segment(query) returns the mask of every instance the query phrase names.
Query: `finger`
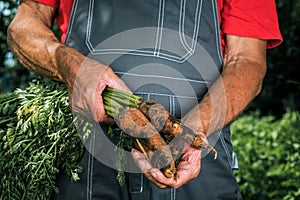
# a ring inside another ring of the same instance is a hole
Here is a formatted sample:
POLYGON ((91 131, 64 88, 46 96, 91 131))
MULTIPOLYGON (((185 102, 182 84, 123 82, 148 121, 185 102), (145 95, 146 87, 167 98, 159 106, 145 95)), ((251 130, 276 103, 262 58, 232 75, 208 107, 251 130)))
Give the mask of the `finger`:
POLYGON ((150 170, 150 174, 152 179, 153 179, 157 182, 164 185, 166 187, 170 187, 175 188, 177 184, 177 180, 174 178, 168 178, 161 172, 162 171, 158 169, 154 169, 154 168, 150 170))
POLYGON ((141 171, 149 181, 150 181, 160 188, 164 188, 168 187, 164 184, 156 180, 156 175, 160 173, 161 173, 159 169, 154 169, 151 164, 146 158, 143 153, 142 153, 135 149, 133 149, 131 153, 132 153, 132 156, 136 164, 141 171))
POLYGON ((182 157, 182 160, 184 160, 188 162, 196 162, 200 160, 201 158, 201 149, 191 147, 190 145, 186 150, 182 157))
POLYGON ((107 67, 105 70, 105 73, 103 73, 103 78, 106 82, 107 86, 109 86, 109 87, 125 91, 131 93, 132 93, 130 89, 128 87, 124 82, 124 81, 119 78, 113 71, 111 68, 107 67))
POLYGON ((104 121, 106 117, 106 113, 104 107, 104 105, 102 97, 102 93, 106 86, 106 83, 104 81, 100 80, 96 88, 94 99, 94 103, 92 110, 93 108, 93 117, 96 121, 100 122, 104 122, 104 121))
POLYGON ((192 179, 196 178, 199 175, 201 166, 201 151, 190 148, 187 151, 184 155, 179 165, 178 164, 177 179, 177 183, 176 187, 179 187, 185 184, 192 179))
POLYGON ((185 184, 190 180, 191 180, 191 174, 193 174, 191 167, 187 164, 182 163, 181 165, 181 169, 178 169, 177 175, 176 178, 169 178, 165 177, 162 173, 157 171, 151 170, 151 175, 155 180, 156 181, 167 186, 168 187, 174 188, 178 188, 185 184))
POLYGON ((177 185, 177 180, 173 178, 168 178, 164 175, 160 169, 153 168, 151 165, 142 153, 136 150, 137 152, 132 151, 134 155, 133 154, 134 159, 138 160, 137 166, 138 164, 138 166, 142 171, 148 179, 161 188, 172 187, 176 187, 177 185), (142 163, 142 161, 144 161, 147 163, 142 163), (161 187, 162 186, 164 187, 161 187))
POLYGON ((106 115, 103 121, 103 123, 109 125, 113 125, 115 122, 113 118, 109 116, 106 115))
POLYGON ((177 180, 177 184, 181 184, 181 185, 186 183, 192 179, 194 179, 199 173, 200 172, 199 167, 187 162, 182 162, 179 167, 178 165, 177 180))

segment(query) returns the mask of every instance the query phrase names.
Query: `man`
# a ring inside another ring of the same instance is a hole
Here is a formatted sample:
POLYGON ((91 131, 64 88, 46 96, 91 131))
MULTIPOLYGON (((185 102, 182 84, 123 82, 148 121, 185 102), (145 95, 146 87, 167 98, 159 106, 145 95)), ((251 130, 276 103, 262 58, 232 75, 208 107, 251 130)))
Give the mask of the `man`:
POLYGON ((212 161, 209 155, 201 160, 202 155, 200 150, 189 147, 183 155, 176 179, 167 179, 158 169, 154 169, 140 152, 133 150, 132 157, 145 176, 128 173, 126 186, 120 187, 114 179, 115 171, 95 160, 91 152, 86 154, 82 161, 86 170, 80 183, 69 183, 64 179, 60 184, 61 191, 56 199, 138 199, 142 198, 149 199, 241 199, 232 170, 233 157, 228 126, 260 91, 266 70, 266 48, 276 47, 282 40, 279 30, 274 1, 200 1, 141 1, 127 0, 77 1, 23 0, 20 5, 17 14, 8 30, 8 43, 14 53, 27 68, 41 74, 63 82, 68 86, 71 107, 74 112, 90 117, 103 124, 109 124, 114 121, 105 114, 101 94, 106 86, 140 94, 163 103, 170 111, 180 118, 200 135, 206 137, 217 137, 214 144, 219 153, 217 161, 212 161), (61 44, 50 30, 55 16, 61 31, 61 44), (149 63, 156 65, 151 71, 149 84, 144 84, 148 76, 149 63), (167 77, 172 70, 179 72, 180 76, 167 77), (194 93, 199 103, 188 103, 194 93), (167 90, 174 85, 179 88, 180 93, 167 90), (192 90, 184 88, 182 83, 188 84, 192 90), (109 58, 117 53, 120 57, 109 58), (178 108, 183 95, 182 107, 178 108), (163 75, 166 68, 168 75, 163 75), (182 95, 187 91, 192 93, 182 95), (125 78, 119 79, 124 74, 125 78))

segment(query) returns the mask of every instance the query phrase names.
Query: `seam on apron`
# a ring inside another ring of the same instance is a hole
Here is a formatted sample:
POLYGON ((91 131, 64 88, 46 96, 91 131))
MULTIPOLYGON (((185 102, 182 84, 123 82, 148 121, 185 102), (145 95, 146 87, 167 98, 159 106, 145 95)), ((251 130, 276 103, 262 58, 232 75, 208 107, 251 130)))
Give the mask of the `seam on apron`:
POLYGON ((87 32, 85 40, 86 45, 90 52, 94 52, 95 50, 89 39, 90 39, 91 32, 92 22, 93 17, 92 16, 93 11, 94 7, 93 4, 94 6, 94 0, 90 0, 88 12, 87 27, 86 33, 87 32))
POLYGON ((180 40, 183 46, 190 56, 191 55, 195 52, 195 50, 197 42, 197 38, 199 30, 200 25, 199 24, 201 16, 202 6, 202 0, 201 0, 201 4, 199 7, 199 3, 200 1, 198 0, 197 3, 195 14, 194 29, 193 31, 192 42, 191 46, 189 45, 185 39, 184 28, 185 22, 184 24, 185 18, 186 0, 181 0, 180 12, 179 25, 179 32, 180 40))
POLYGON ((174 96, 170 97, 172 98, 172 114, 174 115, 176 111, 175 97, 174 96))
MULTIPOLYGON (((159 93, 149 92, 151 93, 145 92, 135 92, 136 95, 147 95, 148 99, 149 99, 151 95, 160 96, 170 97, 179 98, 195 99, 196 99, 196 97, 183 96, 177 95, 165 94, 159 93)), ((197 99, 201 99, 199 98, 197 96, 197 99)))
POLYGON ((176 77, 172 77, 156 75, 147 75, 137 74, 126 72, 115 71, 116 74, 123 75, 139 77, 156 78, 160 78, 173 80, 186 81, 193 82, 201 84, 211 84, 215 81, 203 80, 199 80, 183 78, 176 77))
POLYGON ((164 19, 165 0, 160 0, 159 3, 159 10, 158 14, 159 14, 158 18, 157 31, 155 47, 153 54, 153 55, 158 57, 159 55, 160 50, 162 41, 162 34, 164 19))
POLYGON ((87 189, 86 187, 87 193, 87 200, 92 200, 93 186, 93 172, 94 160, 93 156, 95 148, 95 134, 92 134, 91 138, 91 142, 89 148, 89 152, 87 172, 87 189))
MULTIPOLYGON (((169 107, 169 111, 172 115, 174 114, 176 110, 175 105, 175 101, 174 96, 170 96, 169 99, 170 106, 169 107)), ((175 200, 176 198, 176 189, 174 188, 170 188, 170 193, 171 197, 170 195, 171 200, 175 200)))
POLYGON ((140 176, 141 177, 140 182, 140 190, 139 191, 131 190, 131 187, 130 189, 130 193, 134 194, 141 193, 143 192, 144 186, 143 188, 144 182, 144 177, 142 173, 140 176))
POLYGON ((179 24, 179 30, 178 30, 179 32, 180 40, 185 50, 186 50, 190 55, 193 51, 186 41, 184 35, 184 28, 185 12, 186 4, 186 0, 181 0, 180 7, 179 24))
POLYGON ((216 31, 216 36, 217 52, 220 63, 223 63, 223 56, 221 44, 220 37, 220 24, 216 22, 219 22, 219 18, 217 9, 218 9, 216 0, 213 0, 212 3, 213 14, 215 27, 216 31))
POLYGON ((75 17, 74 17, 76 13, 78 4, 78 0, 74 0, 74 3, 73 4, 71 13, 69 22, 68 27, 67 34, 66 32, 65 44, 69 43, 67 41, 69 40, 70 34, 72 31, 73 24, 75 19, 75 17))
POLYGON ((171 200, 176 200, 176 189, 175 188, 171 188, 170 193, 171 191, 171 200))
POLYGON ((147 93, 147 99, 150 100, 150 93, 147 93))
POLYGON ((199 0, 197 2, 197 10, 196 10, 198 15, 196 16, 195 14, 195 24, 197 24, 196 28, 196 32, 195 30, 193 37, 193 41, 196 41, 192 44, 195 46, 192 46, 193 50, 193 52, 195 51, 197 44, 196 46, 198 39, 197 41, 198 34, 199 36, 200 23, 202 12, 202 10, 203 0, 199 0), (196 22, 196 18, 197 16, 197 20, 196 22), (201 3, 199 2, 201 1, 201 3))
POLYGON ((226 154, 229 166, 232 168, 232 161, 230 153, 227 146, 223 135, 221 131, 219 131, 219 137, 221 142, 226 154))
POLYGON ((172 99, 172 96, 170 96, 169 99, 169 111, 172 115, 173 113, 174 107, 172 99))

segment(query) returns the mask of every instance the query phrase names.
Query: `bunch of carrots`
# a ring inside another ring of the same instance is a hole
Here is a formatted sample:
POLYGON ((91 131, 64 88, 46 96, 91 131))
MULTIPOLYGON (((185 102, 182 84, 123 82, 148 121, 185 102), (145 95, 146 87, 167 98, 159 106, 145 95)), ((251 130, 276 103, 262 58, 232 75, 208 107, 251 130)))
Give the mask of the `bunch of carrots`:
POLYGON ((153 167, 161 169, 165 176, 169 178, 176 178, 177 167, 180 162, 180 159, 186 145, 187 144, 191 145, 196 148, 202 148, 214 152, 216 160, 217 155, 217 151, 206 142, 191 129, 182 123, 183 122, 172 115, 160 104, 152 100, 144 100, 139 96, 112 88, 106 88, 103 94, 104 104, 107 114, 114 118, 117 125, 134 140, 134 147, 141 151, 150 162, 153 167))

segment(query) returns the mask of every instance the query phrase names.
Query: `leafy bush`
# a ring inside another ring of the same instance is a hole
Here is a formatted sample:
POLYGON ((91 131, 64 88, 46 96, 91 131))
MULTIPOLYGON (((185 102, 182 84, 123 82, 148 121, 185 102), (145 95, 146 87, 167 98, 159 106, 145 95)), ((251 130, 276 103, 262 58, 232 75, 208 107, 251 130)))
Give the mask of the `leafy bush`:
POLYGON ((236 152, 239 158, 239 169, 236 175, 244 199, 275 199, 292 200, 300 198, 300 113, 289 111, 280 120, 272 116, 268 116, 260 117, 258 112, 252 113, 241 117, 232 124, 232 141, 236 152))
POLYGON ((81 157, 83 153, 83 145, 75 127, 75 121, 69 107, 66 87, 62 84, 50 81, 44 82, 34 81, 24 90, 18 89, 13 92, 0 96, 0 198, 1 200, 34 199, 50 199, 53 193, 58 191, 56 184, 56 177, 60 171, 68 174, 73 181, 79 180, 79 174, 82 170, 82 167, 78 165, 78 161, 81 157))

